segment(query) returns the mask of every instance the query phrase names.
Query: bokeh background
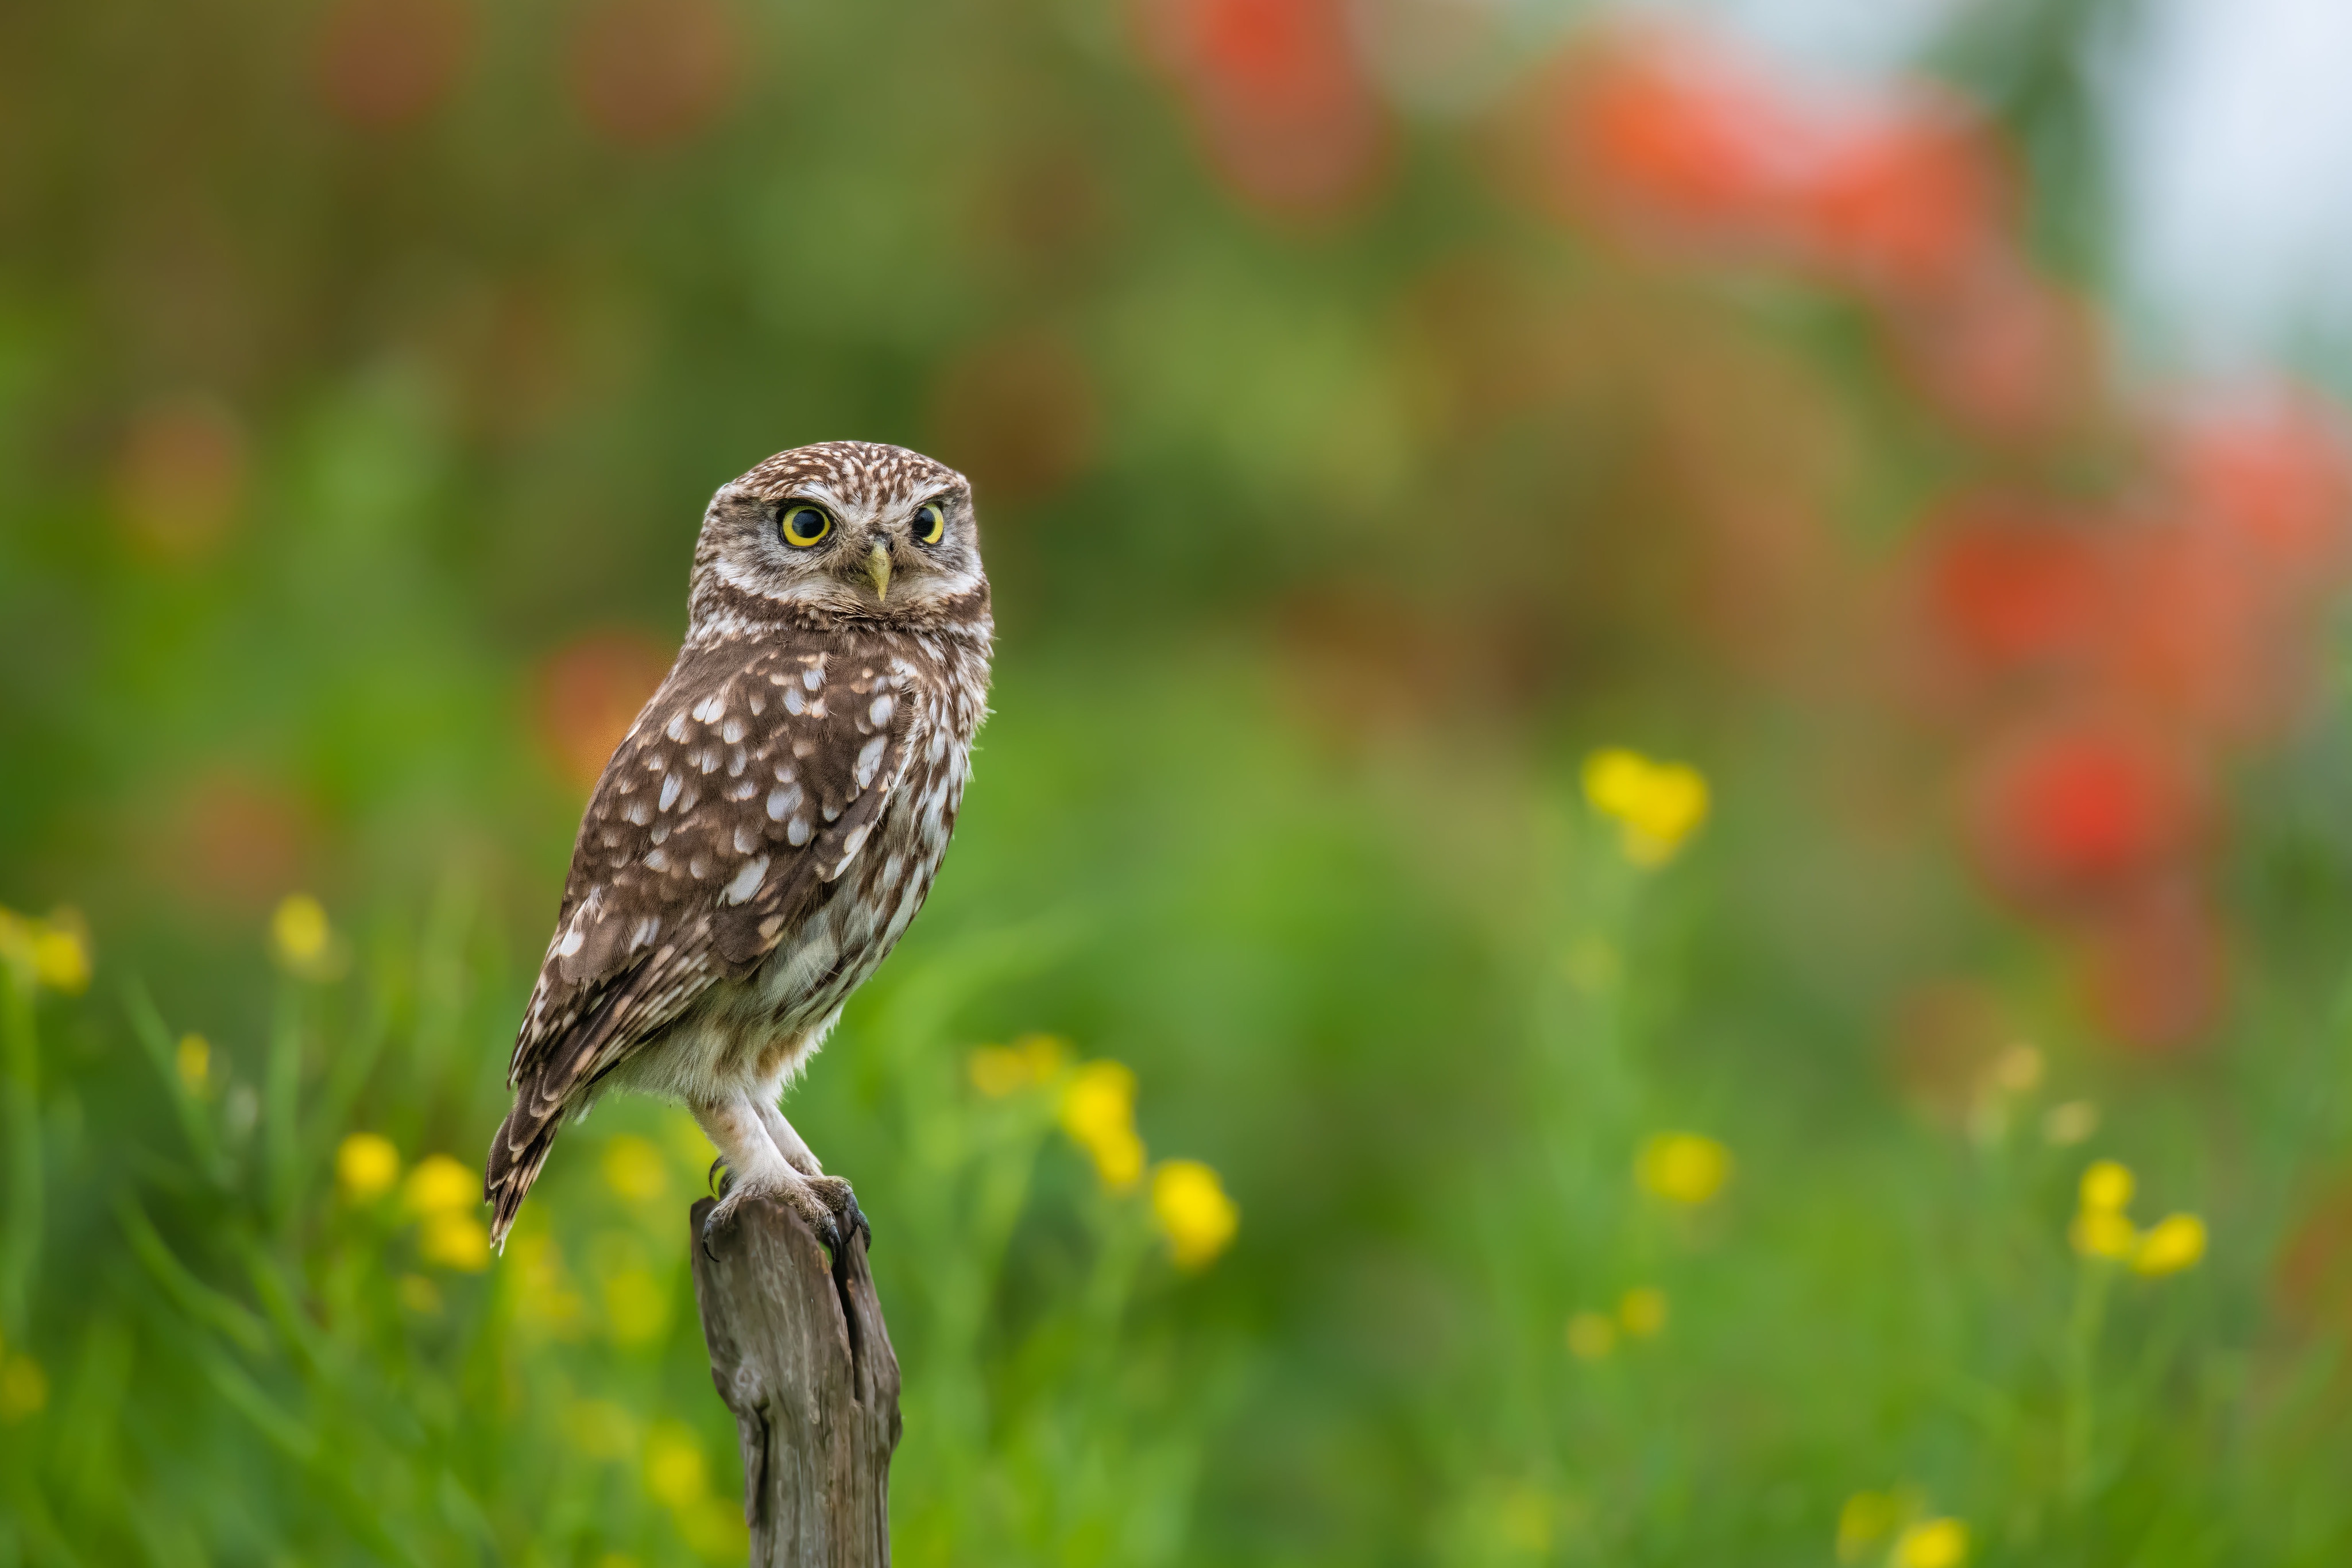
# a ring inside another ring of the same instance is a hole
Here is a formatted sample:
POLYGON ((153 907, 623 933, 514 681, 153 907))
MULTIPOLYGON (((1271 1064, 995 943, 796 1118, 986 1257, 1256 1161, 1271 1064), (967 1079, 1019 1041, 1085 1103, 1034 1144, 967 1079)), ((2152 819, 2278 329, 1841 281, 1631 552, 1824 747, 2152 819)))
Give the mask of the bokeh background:
POLYGON ((0 1564, 721 1563, 743 1552, 732 1426, 709 1387, 685 1257, 709 1151, 676 1112, 616 1102, 567 1134, 504 1258, 485 1254, 475 1184, 585 789, 676 646, 690 538, 711 488, 779 448, 846 435, 918 445, 974 476, 1003 634, 995 715, 939 891, 789 1107, 861 1197, 908 1390, 892 1516, 907 1563, 2324 1564, 2350 1557, 2352 741, 2338 615, 2352 481, 2338 410, 2344 28, 2311 5, 2084 0, 1601 8, 1527 0, 78 0, 0 10, 0 1564))

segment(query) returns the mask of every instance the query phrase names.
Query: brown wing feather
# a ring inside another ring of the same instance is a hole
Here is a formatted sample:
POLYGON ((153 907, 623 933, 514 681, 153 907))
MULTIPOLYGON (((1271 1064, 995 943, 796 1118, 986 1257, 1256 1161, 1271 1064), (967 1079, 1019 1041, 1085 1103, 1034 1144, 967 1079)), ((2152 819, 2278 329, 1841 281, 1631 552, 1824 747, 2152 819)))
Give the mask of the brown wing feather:
POLYGON ((556 927, 520 1033, 509 1076, 517 1102, 494 1140, 484 1182, 500 1240, 570 1108, 632 1052, 644 1047, 719 978, 745 977, 790 936, 863 847, 907 767, 919 673, 880 645, 835 634, 766 638, 755 651, 727 643, 688 648, 607 766, 584 815, 556 927))

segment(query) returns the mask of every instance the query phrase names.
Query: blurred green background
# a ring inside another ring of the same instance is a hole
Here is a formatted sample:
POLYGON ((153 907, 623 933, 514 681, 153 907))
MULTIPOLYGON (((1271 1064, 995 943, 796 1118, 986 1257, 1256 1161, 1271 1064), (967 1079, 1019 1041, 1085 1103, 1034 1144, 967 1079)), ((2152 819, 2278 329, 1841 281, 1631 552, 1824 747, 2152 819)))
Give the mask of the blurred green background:
POLYGON ((2352 487, 2333 409, 2312 392, 2127 377, 2109 334, 2085 50, 2116 5, 1964 6, 1918 78, 1801 80, 1687 23, 1467 0, 869 0, 851 7, 731 0, 84 0, 0 11, 0 904, 5 1208, 0 1238, 0 1564, 506 1563, 611 1568, 740 1558, 733 1426, 710 1389, 685 1257, 709 1151, 678 1113, 614 1102, 565 1137, 505 1258, 483 1256, 473 1187, 586 787, 676 645, 690 539, 710 490, 777 449, 841 436, 913 444, 974 476, 1002 632, 994 716, 939 891, 790 1103, 796 1125, 859 1192, 907 1388, 892 1520, 908 1563, 2328 1564, 2352 1557, 2352 1201, 2347 688, 2335 618, 2352 487))

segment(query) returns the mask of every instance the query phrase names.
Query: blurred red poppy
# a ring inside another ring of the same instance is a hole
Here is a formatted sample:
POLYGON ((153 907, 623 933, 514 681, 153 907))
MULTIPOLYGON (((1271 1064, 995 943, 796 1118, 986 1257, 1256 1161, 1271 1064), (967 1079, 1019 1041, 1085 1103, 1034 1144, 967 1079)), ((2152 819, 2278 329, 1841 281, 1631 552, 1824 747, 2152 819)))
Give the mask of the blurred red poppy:
POLYGON ((616 630, 590 633, 562 646, 542 661, 536 681, 538 728, 568 781, 583 789, 592 787, 668 668, 670 658, 651 639, 632 631, 616 630))
POLYGON ((474 15, 466 0, 340 0, 326 15, 313 57, 313 77, 324 105, 340 119, 365 130, 384 131, 412 124, 437 107, 456 83, 474 32, 474 15))
POLYGON ((2175 1050, 2191 1043, 2215 1023, 2224 995, 2224 941, 2206 898, 2190 879, 2157 878, 2094 912, 2081 929, 2082 976, 2095 1020, 2110 1038, 2142 1051, 2175 1050))
POLYGON ((1049 497, 1076 476, 1092 458, 1101 422, 1091 373, 1071 345, 1055 333, 1035 329, 986 341, 950 361, 940 371, 932 403, 940 456, 968 473, 981 494, 981 505, 1023 504, 1049 497))
POLYGON ((2135 726, 2106 716, 2081 716, 2034 725, 1997 745, 1975 775, 1969 823, 1979 853, 1998 886, 2027 899, 2069 901, 2107 893, 2172 862, 2192 844, 2200 825, 2202 791, 2181 754, 2135 726))
POLYGON ((1148 50, 1181 87, 1196 116, 1212 160, 1242 195, 1266 208, 1293 217, 1327 217, 1354 205, 1371 192, 1387 161, 1388 119, 1358 59, 1343 0, 1142 0, 1138 16, 1148 50))
POLYGON ((190 396, 161 400, 140 409, 128 425, 115 465, 113 489, 118 514, 132 540, 162 556, 184 559, 210 553, 236 526, 243 504, 247 466, 244 426, 226 407, 214 399, 190 396))
POLYGON ((632 147, 654 147, 682 141, 706 128, 725 106, 736 85, 740 39, 734 17, 715 0, 605 0, 582 18, 570 52, 570 84, 574 99, 592 128, 612 142, 632 147))
POLYGON ((1930 524, 1923 549, 1922 590, 1927 626, 1937 641, 1973 673, 2003 674, 2081 653, 2096 634, 2106 587, 2107 552, 2084 532, 2033 504, 1995 499, 1973 501, 1930 524))
POLYGON ((2283 586, 2301 591, 2324 588, 2341 577, 2352 540, 2352 460, 2340 423, 2310 402, 2279 398, 2259 405, 2213 412, 2178 422, 2166 433, 2169 466, 2193 516, 2241 542, 2249 556, 2287 575, 2283 586))
POLYGON ((1567 73, 1559 130, 1567 174, 1596 183, 1604 201, 1636 206, 1650 216, 1714 230, 1765 230, 1783 222, 1802 182, 1809 129, 1767 81, 1690 35, 1660 30, 1612 37, 1601 42, 1567 73))
POLYGON ((1860 281, 1911 293, 1948 287, 1995 251, 2004 228, 2005 184, 1990 143, 1977 122, 1949 99, 1916 93, 1903 101, 1871 108, 1842 123, 1818 126, 1795 194, 1799 228, 1806 249, 1822 261, 1860 281))
POLYGON ((170 883, 194 905, 259 910, 310 879, 320 836, 314 813, 294 790, 234 764, 202 773, 177 791, 178 810, 161 847, 159 861, 170 883))

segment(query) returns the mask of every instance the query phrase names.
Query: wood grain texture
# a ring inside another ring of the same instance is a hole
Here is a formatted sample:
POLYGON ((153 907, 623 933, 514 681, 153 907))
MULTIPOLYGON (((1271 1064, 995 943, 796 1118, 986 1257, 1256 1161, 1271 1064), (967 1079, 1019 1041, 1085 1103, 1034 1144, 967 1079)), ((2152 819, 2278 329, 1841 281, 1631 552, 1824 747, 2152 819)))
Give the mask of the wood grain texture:
POLYGON ((700 1238, 710 1199, 692 1209, 694 1281, 718 1393, 737 1417, 745 1477, 746 1520, 751 1530, 751 1568, 874 1568, 889 1563, 887 1475, 900 1432, 899 1371, 877 1299, 862 1239, 852 1239, 833 1265, 809 1227, 785 1207, 764 1199, 747 1202, 705 1253, 700 1238))

